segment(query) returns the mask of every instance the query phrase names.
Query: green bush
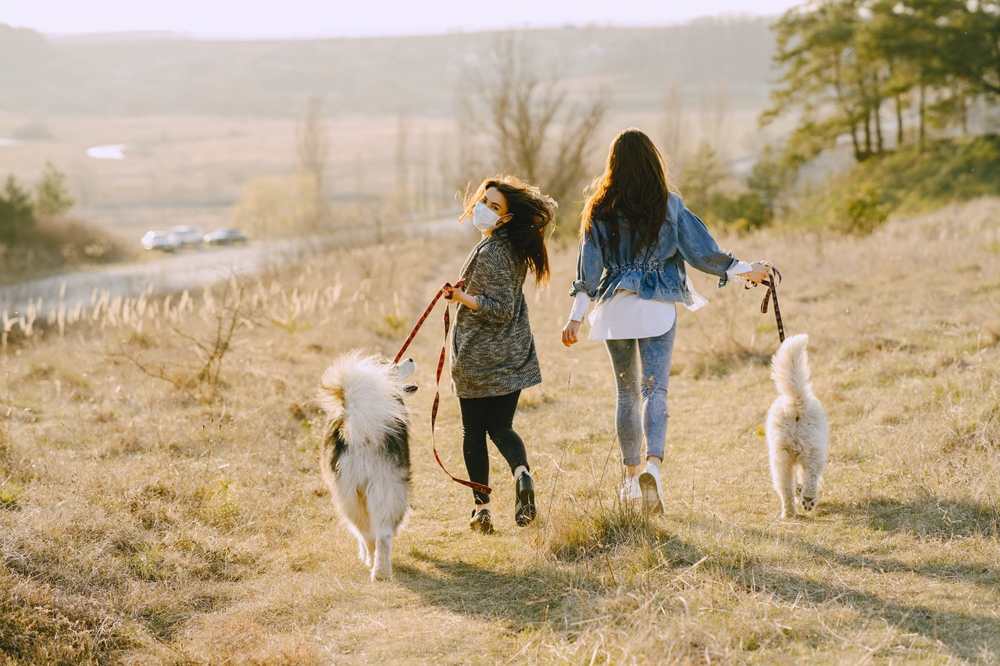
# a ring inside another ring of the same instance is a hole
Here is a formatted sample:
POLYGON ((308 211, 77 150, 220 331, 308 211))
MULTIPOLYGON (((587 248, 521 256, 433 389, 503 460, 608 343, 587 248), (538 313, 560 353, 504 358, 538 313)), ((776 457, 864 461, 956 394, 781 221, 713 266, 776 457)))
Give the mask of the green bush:
POLYGON ((47 162, 44 168, 41 180, 36 187, 35 210, 39 216, 57 216, 70 210, 75 203, 68 191, 65 181, 65 175, 52 164, 47 162))
POLYGON ((35 224, 34 210, 30 196, 26 190, 20 186, 14 176, 8 176, 0 197, 0 242, 10 244, 33 228, 35 224))
POLYGON ((867 159, 841 174, 830 178, 824 185, 804 195, 794 212, 793 224, 822 226, 853 234, 871 233, 893 213, 914 213, 934 208, 949 202, 966 200, 981 196, 1000 196, 1000 135, 987 135, 957 140, 942 140, 929 143, 922 152, 915 146, 867 159))
POLYGON ((885 222, 889 215, 889 207, 883 203, 883 195, 881 189, 873 183, 867 183, 854 194, 844 200, 842 213, 840 214, 837 226, 841 231, 856 235, 868 235, 885 222))
POLYGON ((787 182, 789 171, 769 147, 765 149, 742 185, 743 189, 734 192, 721 190, 720 186, 729 176, 725 166, 719 159, 715 151, 707 144, 703 144, 699 149, 685 164, 681 181, 685 204, 693 211, 708 222, 722 224, 741 232, 753 230, 770 224, 776 215, 777 201, 787 182))

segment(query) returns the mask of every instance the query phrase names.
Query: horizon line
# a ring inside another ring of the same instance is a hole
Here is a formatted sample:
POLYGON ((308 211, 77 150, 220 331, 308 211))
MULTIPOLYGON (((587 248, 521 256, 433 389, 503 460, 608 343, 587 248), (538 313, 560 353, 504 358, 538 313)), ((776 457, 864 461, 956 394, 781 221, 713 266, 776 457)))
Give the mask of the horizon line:
POLYGON ((436 31, 414 32, 398 31, 380 32, 308 33, 293 33, 279 34, 257 33, 239 34, 235 33, 147 28, 69 32, 44 31, 28 26, 7 25, 11 27, 31 30, 54 40, 131 38, 152 37, 165 40, 190 41, 315 41, 333 39, 357 39, 438 37, 467 34, 484 34, 502 32, 517 32, 586 29, 613 29, 634 30, 682 27, 713 20, 747 20, 775 18, 778 14, 743 12, 725 12, 717 14, 708 14, 680 21, 668 22, 628 23, 592 21, 579 23, 569 22, 511 24, 506 26, 483 27, 452 26, 436 31))

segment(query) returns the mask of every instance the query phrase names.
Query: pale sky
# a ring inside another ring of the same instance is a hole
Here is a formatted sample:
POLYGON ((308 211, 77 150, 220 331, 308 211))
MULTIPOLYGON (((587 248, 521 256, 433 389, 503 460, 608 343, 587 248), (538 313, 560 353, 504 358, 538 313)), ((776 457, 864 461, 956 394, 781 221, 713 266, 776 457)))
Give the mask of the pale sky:
POLYGON ((775 15, 798 3, 794 0, 503 0, 479 3, 455 0, 201 0, 0 0, 0 22, 54 34, 143 30, 178 32, 207 37, 286 37, 390 35, 440 33, 459 29, 468 31, 516 27, 545 27, 569 24, 658 25, 682 22, 702 16, 733 14, 775 15))

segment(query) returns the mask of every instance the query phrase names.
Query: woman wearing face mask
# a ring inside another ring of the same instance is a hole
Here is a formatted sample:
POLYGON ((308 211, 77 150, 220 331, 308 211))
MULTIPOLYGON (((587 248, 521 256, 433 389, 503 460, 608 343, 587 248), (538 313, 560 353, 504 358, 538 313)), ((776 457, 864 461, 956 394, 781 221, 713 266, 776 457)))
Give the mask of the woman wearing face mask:
MULTIPOLYGON (((452 377, 460 403, 463 427, 463 452, 469 479, 480 484, 489 485, 489 463, 486 440, 487 433, 509 465, 515 480, 515 522, 522 527, 531 523, 536 514, 533 483, 524 444, 512 426, 520 392, 542 381, 522 287, 529 269, 539 284, 548 278, 549 266, 544 234, 558 204, 538 189, 511 176, 487 179, 466 200, 462 219, 470 219, 483 236, 466 259, 460 275, 466 287, 448 290, 444 297, 459 303, 452 343, 452 377)), ((475 490, 470 528, 488 534, 494 532, 489 496, 475 490)))

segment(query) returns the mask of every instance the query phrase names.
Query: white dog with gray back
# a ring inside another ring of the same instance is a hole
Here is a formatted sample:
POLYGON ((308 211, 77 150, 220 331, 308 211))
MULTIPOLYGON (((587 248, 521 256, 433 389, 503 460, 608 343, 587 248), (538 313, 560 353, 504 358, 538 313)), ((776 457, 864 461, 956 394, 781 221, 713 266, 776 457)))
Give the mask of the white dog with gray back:
POLYGON ((371 581, 392 577, 391 555, 392 541, 408 512, 410 487, 409 420, 403 397, 417 388, 403 383, 414 371, 415 363, 409 359, 397 365, 361 354, 347 354, 336 360, 323 374, 318 400, 328 418, 320 459, 321 476, 330 490, 332 499, 347 527, 357 540, 359 557, 371 573, 371 581))

